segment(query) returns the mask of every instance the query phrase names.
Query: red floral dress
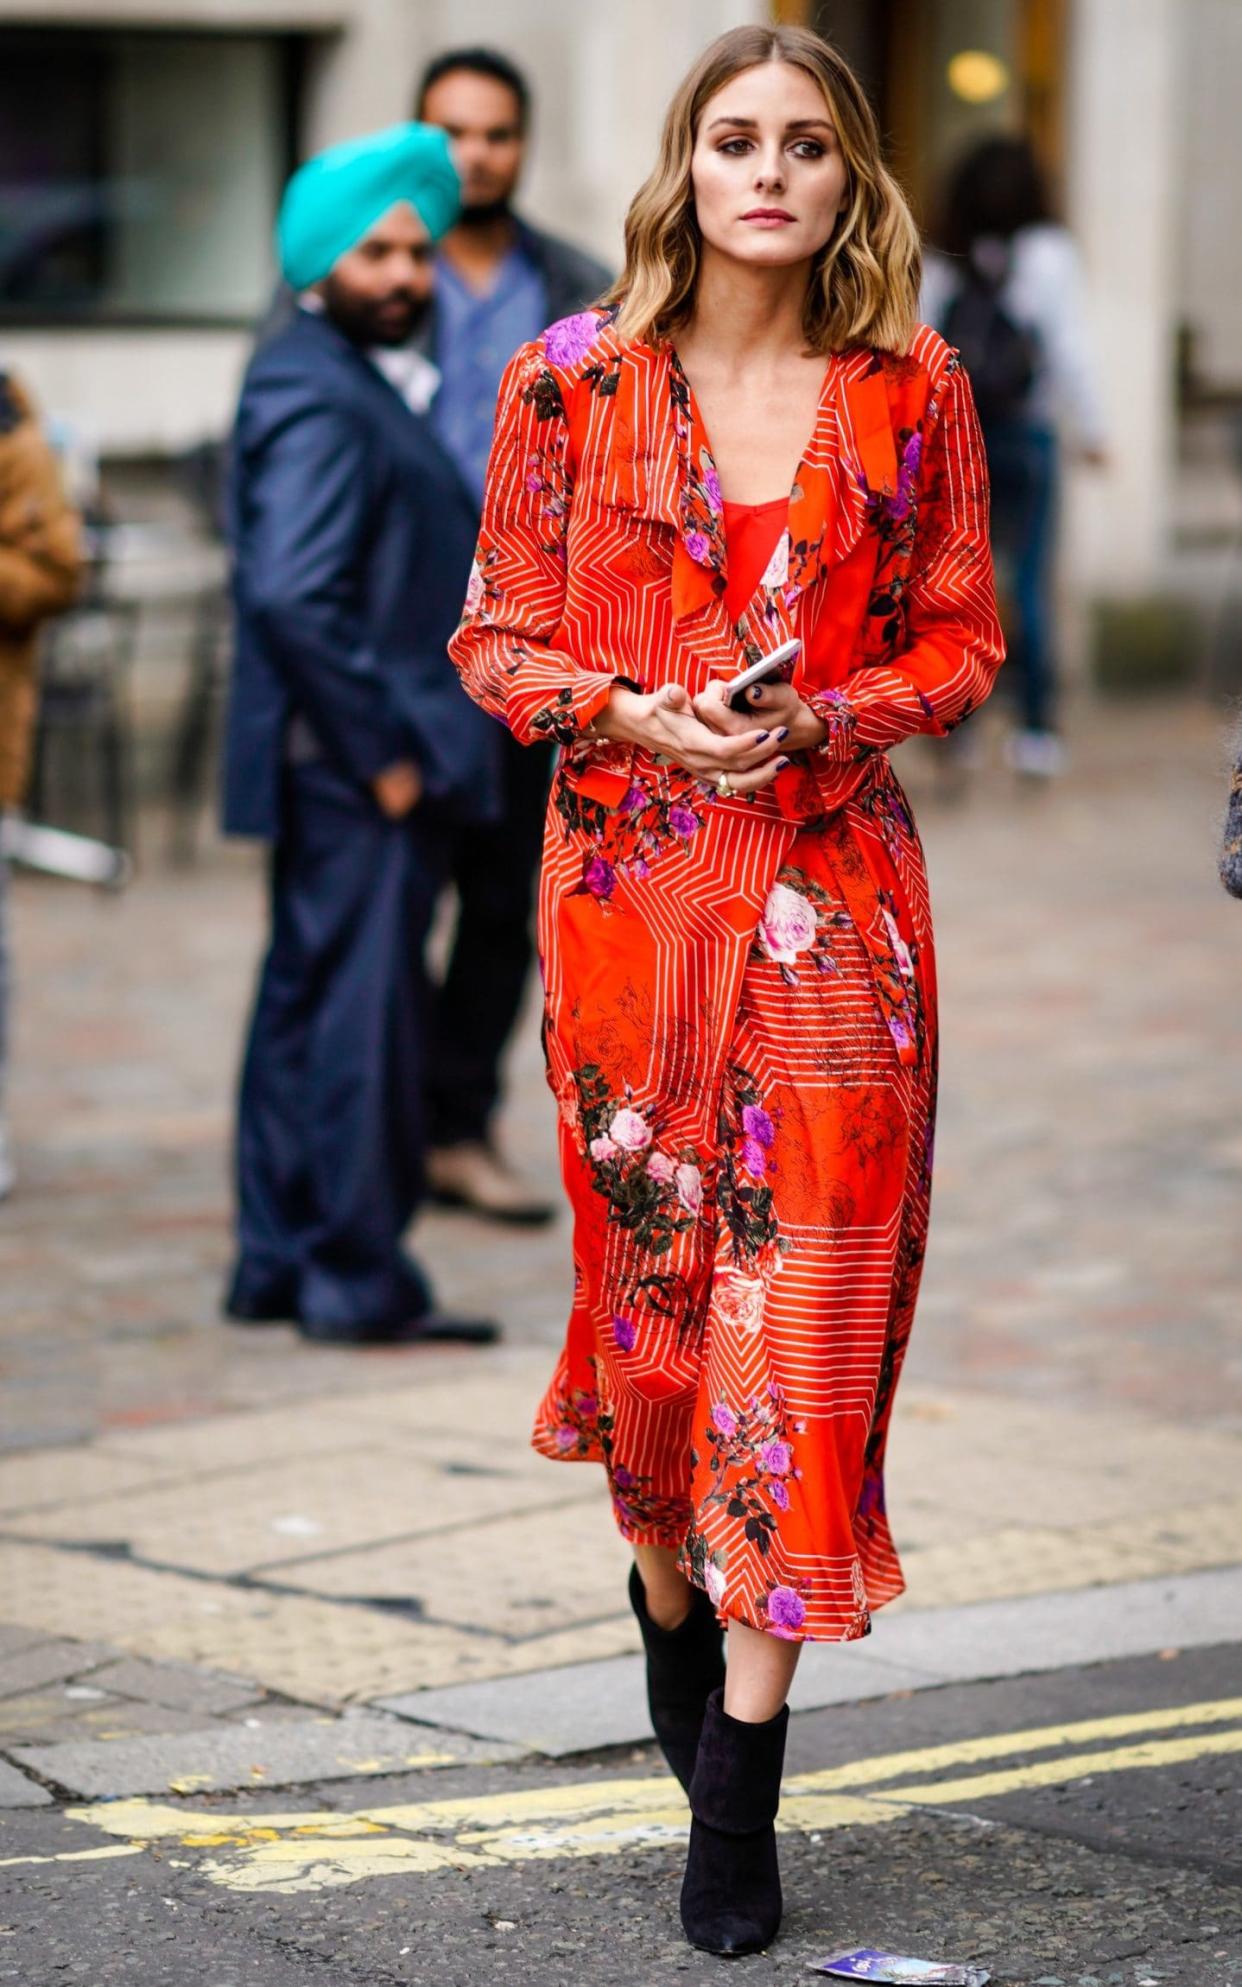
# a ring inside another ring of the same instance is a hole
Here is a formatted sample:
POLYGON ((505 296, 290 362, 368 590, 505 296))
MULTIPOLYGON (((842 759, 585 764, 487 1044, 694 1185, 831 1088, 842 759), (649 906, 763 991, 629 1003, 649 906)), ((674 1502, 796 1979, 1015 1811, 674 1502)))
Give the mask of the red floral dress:
POLYGON ((927 1233, 936 1069, 935 978, 927 885, 919 839, 885 749, 913 732, 946 733, 986 697, 1002 654, 988 545, 985 462, 967 380, 944 341, 924 326, 902 359, 855 348, 829 359, 814 431, 790 494, 786 526, 740 617, 730 616, 724 506, 702 419, 673 350, 618 342, 608 315, 590 311, 553 327, 513 359, 503 384, 475 570, 452 653, 469 693, 525 741, 552 736, 563 747, 549 805, 539 916, 548 1077, 559 1105, 561 1162, 574 1213, 575 1294, 565 1348, 536 1420, 534 1445, 551 1458, 602 1461, 626 1538, 673 1547, 722 1614, 792 1639, 853 1639, 904 1585, 885 1510, 882 1468, 893 1400, 910 1331, 927 1233), (618 677, 649 687, 675 679, 693 693, 795 635, 803 642, 797 686, 827 724, 827 738, 753 798, 732 797, 640 749, 583 738, 618 677))

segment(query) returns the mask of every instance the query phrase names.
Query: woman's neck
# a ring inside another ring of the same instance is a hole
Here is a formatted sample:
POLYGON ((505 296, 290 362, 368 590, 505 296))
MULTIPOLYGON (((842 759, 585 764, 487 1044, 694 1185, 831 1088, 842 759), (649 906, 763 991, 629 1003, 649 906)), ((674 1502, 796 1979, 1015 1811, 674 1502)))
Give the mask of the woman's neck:
POLYGON ((754 267, 703 246, 692 317, 676 341, 681 357, 708 363, 725 374, 776 363, 807 354, 802 315, 809 272, 805 262, 778 268, 754 267))

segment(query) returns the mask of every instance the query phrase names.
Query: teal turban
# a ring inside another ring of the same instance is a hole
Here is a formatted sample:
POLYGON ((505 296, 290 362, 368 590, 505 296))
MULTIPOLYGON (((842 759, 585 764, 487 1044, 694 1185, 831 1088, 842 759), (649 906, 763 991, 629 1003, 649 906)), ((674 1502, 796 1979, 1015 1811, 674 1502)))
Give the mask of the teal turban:
POLYGON ((441 128, 410 121, 325 150, 299 168, 287 184, 277 220, 277 249, 285 280, 297 291, 327 276, 338 258, 354 247, 392 206, 405 200, 413 206, 434 240, 452 228, 460 211, 460 185, 445 132, 441 128))

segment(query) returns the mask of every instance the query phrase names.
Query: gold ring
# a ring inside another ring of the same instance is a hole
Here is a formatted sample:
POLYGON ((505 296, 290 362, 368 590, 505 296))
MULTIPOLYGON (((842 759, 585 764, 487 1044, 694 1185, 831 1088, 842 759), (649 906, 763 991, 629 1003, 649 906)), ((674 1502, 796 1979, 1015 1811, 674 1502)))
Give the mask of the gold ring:
POLYGON ((734 791, 726 774, 722 772, 716 783, 718 794, 723 798, 730 798, 734 796, 734 791))

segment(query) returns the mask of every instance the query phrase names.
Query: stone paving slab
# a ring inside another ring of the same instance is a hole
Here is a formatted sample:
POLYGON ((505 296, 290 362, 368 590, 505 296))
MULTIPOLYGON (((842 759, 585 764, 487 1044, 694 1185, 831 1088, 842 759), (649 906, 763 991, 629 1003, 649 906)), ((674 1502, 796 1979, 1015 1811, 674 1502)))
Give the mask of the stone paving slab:
POLYGON ((50 1792, 13 1766, 0 1759, 0 1810, 43 1806, 51 1804, 53 1797, 50 1792))
POLYGON ((43 1685, 72 1677, 106 1661, 115 1652, 109 1647, 73 1641, 49 1641, 43 1640, 21 1651, 14 1652, 0 1661, 0 1698, 19 1695, 43 1685))
POLYGON ((174 1792, 180 1794, 316 1783, 430 1768, 509 1761, 521 1756, 523 1748, 440 1730, 420 1736, 412 1725, 392 1717, 361 1715, 336 1720, 308 1719, 242 1728, 223 1725, 206 1726, 192 1732, 105 1742, 70 1741, 55 1745, 10 1748, 11 1759, 74 1795, 88 1797, 174 1792))
POLYGON ((91 1683, 102 1690, 168 1708, 214 1716, 242 1709, 254 1703, 256 1694, 251 1681, 186 1665, 153 1663, 129 1658, 106 1665, 92 1674, 91 1683))
MULTIPOLYGON (((850 1644, 806 1646, 789 1699, 795 1713, 906 1691, 1019 1675, 1146 1654, 1166 1648, 1208 1647, 1242 1640, 1242 1566, 1177 1579, 1137 1581, 1070 1594, 1042 1594, 1018 1600, 914 1611, 892 1620, 890 1610, 881 1611, 871 1637, 850 1644)), ((642 1658, 635 1656, 530 1676, 385 1698, 383 1708, 416 1721, 501 1738, 555 1757, 605 1747, 650 1740, 642 1658)))
MULTIPOLYGON (((613 1746, 649 1742, 652 1735, 647 1707, 644 1659, 635 1655, 461 1687, 411 1693, 382 1700, 382 1707, 418 1722, 506 1740, 552 1758, 613 1746)), ((833 1648, 835 1672, 818 1677, 818 1685, 798 1679, 790 1705, 795 1710, 886 1695, 891 1691, 914 1689, 939 1681, 937 1673, 875 1658, 858 1643, 833 1648)))

